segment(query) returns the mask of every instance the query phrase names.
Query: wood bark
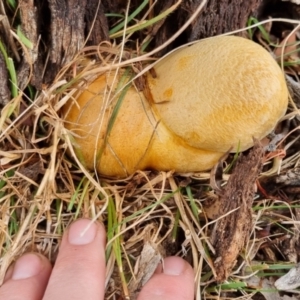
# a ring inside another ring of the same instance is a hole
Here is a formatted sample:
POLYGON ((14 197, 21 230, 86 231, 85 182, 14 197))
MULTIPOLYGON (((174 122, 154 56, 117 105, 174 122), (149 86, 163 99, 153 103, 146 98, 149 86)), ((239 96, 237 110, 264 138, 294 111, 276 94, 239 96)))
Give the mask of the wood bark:
POLYGON ((230 177, 226 186, 219 196, 221 217, 216 224, 214 233, 212 237, 212 241, 216 249, 215 269, 217 276, 216 281, 221 282, 227 279, 236 263, 239 254, 246 244, 250 237, 252 226, 252 206, 254 198, 255 188, 255 184, 262 169, 263 163, 263 147, 257 142, 246 156, 242 155, 238 161, 233 172, 230 177))
MULTIPOLYGON (((107 1, 93 0, 89 1, 85 0, 50 0, 48 1, 20 0, 19 5, 21 28, 22 33, 32 45, 23 54, 22 60, 17 64, 19 89, 23 90, 27 86, 28 81, 39 90, 42 89, 42 83, 51 84, 59 71, 63 65, 71 61, 76 53, 83 47, 85 42, 96 45, 108 39, 108 24, 104 12, 108 7, 113 8, 107 1)), ((0 22, 0 31, 6 37, 8 30, 3 27, 0 22)), ((10 43, 5 43, 10 46, 8 50, 15 52, 10 43)), ((13 53, 17 61, 19 60, 18 53, 13 53)), ((10 39, 9 35, 6 40, 10 39)))
MULTIPOLYGON (((208 0, 207 3, 198 17, 186 31, 180 37, 175 43, 175 46, 195 40, 213 36, 239 29, 244 28, 249 17, 258 15, 260 6, 263 2, 263 0, 208 0)), ((203 0, 184 0, 179 9, 166 19, 158 32, 155 32, 155 45, 157 46, 161 45, 164 41, 178 30, 192 14, 201 3, 203 0)), ((164 10, 165 2, 162 2, 157 9, 157 13, 164 10)), ((174 45, 164 50, 168 52, 174 45)), ((171 4, 176 2, 173 0, 171 4)), ((243 33, 238 34, 243 36, 243 33)))
POLYGON ((0 52, 0 109, 8 103, 10 99, 10 91, 8 87, 8 74, 4 58, 2 54, 0 52))
POLYGON ((38 11, 35 5, 33 0, 20 0, 19 3, 20 14, 22 22, 22 32, 30 42, 32 46, 28 48, 28 51, 26 55, 24 55, 23 59, 18 69, 18 87, 22 90, 27 86, 30 73, 30 68, 32 68, 32 75, 31 82, 35 87, 41 88, 42 82, 42 68, 39 68, 37 63, 38 53, 39 26, 38 19, 38 11))
MULTIPOLYGON (((243 28, 246 24, 249 16, 257 16, 257 11, 263 0, 209 0, 206 6, 199 17, 192 25, 189 36, 189 41, 191 41, 202 38, 213 36, 243 28)), ((193 11, 198 4, 199 0, 197 1, 192 1, 190 5, 187 5, 188 10, 193 11)), ((238 34, 242 35, 243 33, 238 34)))

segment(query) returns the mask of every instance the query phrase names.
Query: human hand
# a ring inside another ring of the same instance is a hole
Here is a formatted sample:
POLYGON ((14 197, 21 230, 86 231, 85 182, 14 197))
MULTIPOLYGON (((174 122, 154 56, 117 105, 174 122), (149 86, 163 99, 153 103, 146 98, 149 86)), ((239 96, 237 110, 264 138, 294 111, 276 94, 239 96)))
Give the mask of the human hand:
MULTIPOLYGON (((87 227, 90 221, 86 219, 80 219, 72 224, 63 237, 58 256, 52 271, 51 263, 43 256, 33 253, 27 253, 20 257, 12 267, 10 267, 5 277, 4 283, 0 289, 0 300, 73 300, 78 299, 95 300, 104 299, 105 267, 105 232, 104 228, 101 224, 95 223, 91 225, 84 235, 80 235, 87 227)), ((162 299, 167 300, 192 300, 193 296, 194 274, 191 266, 181 258, 177 257, 169 257, 164 260, 164 270, 156 272, 143 288, 138 297, 138 300, 158 300, 162 299)))

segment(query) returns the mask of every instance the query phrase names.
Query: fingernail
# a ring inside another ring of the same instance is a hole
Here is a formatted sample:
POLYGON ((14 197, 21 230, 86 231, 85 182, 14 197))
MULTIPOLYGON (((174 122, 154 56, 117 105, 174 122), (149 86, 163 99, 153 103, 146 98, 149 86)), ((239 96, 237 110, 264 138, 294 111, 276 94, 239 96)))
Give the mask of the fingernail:
POLYGON ((16 262, 14 266, 12 275, 11 279, 16 280, 24 279, 29 278, 35 276, 41 272, 43 268, 43 263, 39 255, 31 253, 28 253, 19 258, 16 262))
POLYGON ((70 244, 75 245, 85 245, 91 243, 94 239, 96 235, 97 231, 97 225, 89 220, 87 219, 81 219, 79 220, 74 222, 70 227, 68 234, 68 240, 70 244))
POLYGON ((163 268, 163 273, 167 275, 175 275, 177 276, 182 274, 185 270, 187 266, 186 267, 186 263, 182 258, 176 257, 170 257, 164 261, 163 268))

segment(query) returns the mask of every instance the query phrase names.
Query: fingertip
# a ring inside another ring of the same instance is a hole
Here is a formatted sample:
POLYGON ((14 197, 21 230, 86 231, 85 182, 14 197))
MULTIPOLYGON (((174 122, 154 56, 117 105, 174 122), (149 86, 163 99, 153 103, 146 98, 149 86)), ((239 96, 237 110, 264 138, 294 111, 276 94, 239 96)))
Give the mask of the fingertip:
POLYGON ((27 253, 18 258, 17 261, 7 271, 3 285, 1 286, 0 299, 20 299, 41 299, 43 295, 47 285, 51 272, 52 268, 50 263, 47 258, 39 254, 35 253, 27 253))
POLYGON ((71 224, 68 230, 67 237, 68 243, 72 245, 84 245, 92 243, 95 239, 95 238, 99 238, 103 244, 103 246, 105 246, 106 236, 106 234, 104 226, 100 222, 90 221, 92 220, 82 218, 75 221, 71 224))
POLYGON ((173 256, 171 257, 167 257, 165 260, 164 259, 162 272, 167 275, 171 275, 178 276, 184 274, 185 272, 189 272, 188 268, 189 269, 192 271, 192 267, 183 259, 179 257, 173 256))
POLYGON ((51 271, 51 266, 49 261, 43 256, 37 253, 26 253, 17 260, 12 270, 10 279, 15 280, 25 279, 39 275, 41 272, 45 272, 50 273, 51 271))
POLYGON ((72 223, 63 236, 58 255, 49 282, 44 298, 45 299, 101 299, 101 296, 104 296, 105 284, 105 249, 106 235, 104 226, 101 223, 92 221, 88 219, 78 219, 72 223))
POLYGON ((163 265, 162 271, 160 274, 156 273, 153 276, 146 284, 143 288, 138 297, 138 300, 172 300, 192 300, 194 297, 194 273, 192 267, 186 261, 179 257, 169 257, 164 260, 163 265))

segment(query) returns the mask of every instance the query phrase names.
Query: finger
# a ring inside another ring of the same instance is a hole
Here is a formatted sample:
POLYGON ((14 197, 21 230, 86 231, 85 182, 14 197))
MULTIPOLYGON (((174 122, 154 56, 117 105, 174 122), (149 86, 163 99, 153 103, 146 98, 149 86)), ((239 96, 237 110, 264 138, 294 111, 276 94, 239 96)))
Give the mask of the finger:
POLYGON ((97 223, 91 223, 91 221, 86 219, 80 219, 72 224, 69 229, 63 237, 58 256, 50 278, 48 286, 45 293, 44 300, 86 299, 93 300, 103 299, 104 295, 105 271, 105 231, 103 226, 97 223))
POLYGON ((190 300, 194 299, 194 273, 192 268, 187 262, 182 259, 178 257, 169 257, 164 260, 163 269, 161 274, 155 273, 142 289, 138 297, 138 300, 190 300))
POLYGON ((19 258, 16 262, 15 265, 10 268, 6 276, 5 281, 0 290, 0 300, 41 300, 45 291, 51 272, 51 265, 49 261, 44 257, 38 254, 32 253, 27 253, 19 258))

